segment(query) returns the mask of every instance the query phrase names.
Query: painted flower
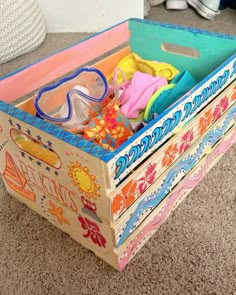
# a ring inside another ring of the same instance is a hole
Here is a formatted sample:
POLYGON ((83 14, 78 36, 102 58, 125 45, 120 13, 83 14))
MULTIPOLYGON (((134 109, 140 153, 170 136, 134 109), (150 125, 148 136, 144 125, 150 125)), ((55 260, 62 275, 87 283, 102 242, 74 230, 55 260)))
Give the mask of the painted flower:
POLYGON ((220 118, 221 114, 221 108, 220 104, 217 104, 214 110, 213 115, 213 120, 214 122, 218 120, 220 118))
POLYGON ((78 218, 79 222, 80 220, 81 226, 86 232, 86 233, 82 235, 86 238, 91 238, 91 239, 95 245, 96 243, 99 247, 103 247, 105 248, 106 243, 106 239, 103 237, 97 224, 91 221, 85 217, 84 218, 80 216, 78 218))
POLYGON ((177 144, 173 144, 169 146, 165 152, 165 154, 162 160, 162 165, 163 167, 167 167, 171 165, 175 158, 178 152, 178 148, 177 144))
POLYGON ((205 112, 205 114, 200 118, 199 125, 199 134, 202 135, 207 129, 210 125, 212 120, 212 109, 208 110, 210 111, 205 112))
POLYGON ((226 96, 222 98, 220 102, 221 106, 221 108, 223 112, 226 111, 227 107, 228 109, 229 103, 229 98, 226 96))
POLYGON ((234 88, 232 96, 232 100, 236 100, 236 86, 234 86, 234 88))
POLYGON ((213 113, 213 120, 215 121, 219 119, 223 112, 227 109, 229 104, 229 100, 227 96, 225 96, 225 98, 224 96, 216 106, 213 113))
POLYGON ((150 164, 147 168, 145 172, 145 175, 138 180, 139 184, 140 183, 138 187, 139 193, 142 194, 149 186, 150 185, 154 182, 156 174, 157 171, 155 170, 156 166, 156 163, 152 164, 150 164))
POLYGON ((137 184, 134 180, 130 180, 121 190, 121 192, 116 195, 113 200, 112 205, 112 213, 114 214, 119 212, 120 215, 126 208, 127 208, 131 205, 136 198, 137 190, 136 192, 137 184))
POLYGON ((48 209, 49 212, 57 218, 59 224, 62 225, 64 223, 68 225, 70 225, 70 223, 63 215, 63 209, 60 207, 56 207, 52 201, 50 199, 49 201, 49 205, 52 207, 48 209))
POLYGON ((181 139, 181 143, 182 142, 179 149, 179 153, 180 155, 186 151, 190 146, 194 138, 194 135, 193 130, 189 130, 188 132, 187 130, 187 134, 186 132, 181 139))

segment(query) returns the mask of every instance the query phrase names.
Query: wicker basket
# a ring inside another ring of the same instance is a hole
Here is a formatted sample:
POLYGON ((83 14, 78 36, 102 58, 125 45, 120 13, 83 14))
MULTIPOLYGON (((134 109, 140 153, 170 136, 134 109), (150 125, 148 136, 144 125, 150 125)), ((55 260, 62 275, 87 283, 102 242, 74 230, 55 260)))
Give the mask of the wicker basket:
POLYGON ((44 17, 42 12, 36 0, 0 0, 0 64, 32 50, 39 46, 43 41, 46 35, 46 25, 44 17))

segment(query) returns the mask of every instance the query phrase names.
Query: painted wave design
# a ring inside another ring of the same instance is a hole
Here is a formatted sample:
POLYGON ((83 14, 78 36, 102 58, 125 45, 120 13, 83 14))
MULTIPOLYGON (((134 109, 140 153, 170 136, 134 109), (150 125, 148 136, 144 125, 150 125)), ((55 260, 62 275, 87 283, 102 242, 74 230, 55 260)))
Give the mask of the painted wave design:
POLYGON ((213 163, 216 158, 226 153, 235 141, 236 135, 236 129, 231 136, 227 141, 223 141, 217 148, 206 160, 203 166, 201 166, 199 170, 195 173, 191 177, 186 179, 181 185, 170 197, 166 202, 160 212, 147 224, 145 226, 137 235, 128 245, 125 250, 120 260, 119 269, 120 271, 125 267, 137 250, 138 246, 145 237, 152 232, 157 230, 165 221, 168 217, 173 208, 175 203, 183 196, 186 191, 191 190, 198 185, 203 178, 210 169, 214 166, 213 163))
POLYGON ((136 209, 126 225, 126 226, 117 244, 118 247, 122 245, 122 244, 127 238, 134 230, 139 219, 139 218, 145 210, 151 210, 157 206, 165 197, 171 189, 174 180, 178 175, 182 171, 188 172, 195 166, 202 154, 204 150, 209 143, 214 144, 223 136, 232 118, 236 120, 236 116, 234 116, 236 112, 236 107, 234 107, 228 114, 225 120, 221 129, 215 129, 207 133, 204 137, 197 150, 195 154, 186 158, 181 160, 177 166, 168 173, 160 189, 154 194, 147 197, 139 203, 136 209))

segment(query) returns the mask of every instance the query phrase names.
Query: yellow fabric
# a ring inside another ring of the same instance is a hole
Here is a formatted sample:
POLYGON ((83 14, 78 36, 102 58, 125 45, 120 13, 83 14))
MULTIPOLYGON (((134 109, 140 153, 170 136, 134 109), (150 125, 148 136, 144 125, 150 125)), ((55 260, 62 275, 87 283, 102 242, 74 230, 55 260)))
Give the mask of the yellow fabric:
MULTIPOLYGON (((135 53, 131 53, 122 59, 118 64, 116 68, 117 68, 121 69, 124 73, 126 77, 127 80, 131 80, 134 73, 137 71, 149 74, 155 76, 161 76, 167 79, 168 80, 172 80, 179 72, 176 68, 169 64, 160 62, 145 60, 140 57, 136 54, 135 53)), ((117 82, 120 86, 124 81, 121 71, 117 71, 117 82)), ((113 72, 108 78, 108 82, 111 82, 113 78, 113 72)))
POLYGON ((136 118, 130 119, 128 120, 132 123, 138 123, 143 121, 144 111, 140 112, 138 117, 136 118))

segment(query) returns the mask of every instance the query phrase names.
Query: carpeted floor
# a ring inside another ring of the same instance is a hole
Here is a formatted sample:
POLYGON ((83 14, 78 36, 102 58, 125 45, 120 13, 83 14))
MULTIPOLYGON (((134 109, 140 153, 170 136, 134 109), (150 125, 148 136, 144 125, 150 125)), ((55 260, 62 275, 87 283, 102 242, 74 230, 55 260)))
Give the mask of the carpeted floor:
MULTIPOLYGON (((0 295, 38 295, 121 294, 159 294, 181 295, 190 294, 215 294, 219 295, 236 294, 236 159, 236 146, 234 146, 205 178, 203 182, 196 188, 137 255, 122 273, 118 273, 105 263, 97 258, 90 252, 75 242, 68 236, 57 229, 35 213, 8 195, 0 179, 0 295)), ((227 33, 235 34, 236 24, 236 10, 227 9, 213 21, 207 21, 200 17, 191 9, 181 12, 166 11, 163 6, 152 8, 149 18, 160 21, 171 22, 227 33)), ((0 77, 20 67, 32 62, 76 41, 84 36, 84 34, 49 34, 41 47, 33 52, 0 66, 0 77)))

